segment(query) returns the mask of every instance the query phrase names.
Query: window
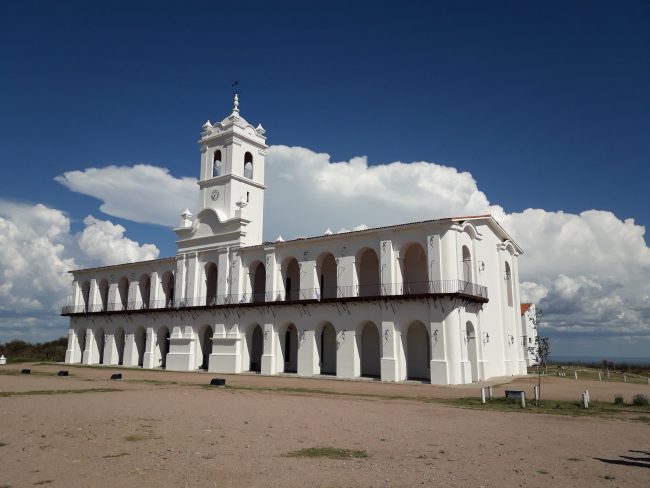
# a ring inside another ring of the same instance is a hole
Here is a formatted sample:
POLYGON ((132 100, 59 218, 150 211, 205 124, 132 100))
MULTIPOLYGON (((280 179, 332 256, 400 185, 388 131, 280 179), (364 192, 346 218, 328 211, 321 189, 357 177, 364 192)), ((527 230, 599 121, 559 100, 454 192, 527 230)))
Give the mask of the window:
POLYGON ((212 176, 215 177, 220 175, 221 173, 221 160, 222 158, 220 149, 214 152, 213 161, 213 165, 212 172, 213 170, 212 176))
POLYGON ((291 356, 290 358, 291 351, 290 346, 291 338, 291 334, 290 330, 287 330, 285 334, 285 356, 284 360, 287 364, 291 362, 291 356))
POLYGON ((246 192, 246 202, 249 203, 250 199, 250 192, 246 192))
POLYGON ((250 152, 246 152, 244 158, 244 176, 249 179, 253 179, 253 157, 251 153, 250 152))

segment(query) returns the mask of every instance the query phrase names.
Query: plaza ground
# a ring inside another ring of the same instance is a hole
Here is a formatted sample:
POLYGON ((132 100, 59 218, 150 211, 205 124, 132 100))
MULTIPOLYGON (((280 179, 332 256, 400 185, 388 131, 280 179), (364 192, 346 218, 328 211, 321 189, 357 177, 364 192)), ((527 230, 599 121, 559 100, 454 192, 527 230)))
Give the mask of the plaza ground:
MULTIPOLYGON (((442 387, 410 382, 397 384, 288 376, 226 375, 39 364, 0 366, 0 487, 37 486, 198 486, 292 487, 481 486, 648 486, 650 471, 650 412, 613 415, 557 415, 488 409, 462 408, 444 403, 459 398, 479 396, 478 386, 442 387), (365 451, 368 457, 352 459, 306 458, 287 455, 311 447, 329 447, 365 451), (229 387, 224 389, 205 386, 214 375, 225 378, 229 387), (109 381, 112 372, 123 373, 124 381, 109 381), (32 375, 15 374, 23 367, 31 367, 32 375), (69 370, 70 377, 54 376, 59 369, 69 370)), ((588 387, 592 401, 612 402, 615 394, 622 393, 629 403, 634 393, 650 394, 650 386, 553 377, 543 379, 543 397, 555 400, 575 400, 588 387)), ((523 389, 530 394, 536 377, 494 380, 495 396, 503 396, 504 388, 523 389)))

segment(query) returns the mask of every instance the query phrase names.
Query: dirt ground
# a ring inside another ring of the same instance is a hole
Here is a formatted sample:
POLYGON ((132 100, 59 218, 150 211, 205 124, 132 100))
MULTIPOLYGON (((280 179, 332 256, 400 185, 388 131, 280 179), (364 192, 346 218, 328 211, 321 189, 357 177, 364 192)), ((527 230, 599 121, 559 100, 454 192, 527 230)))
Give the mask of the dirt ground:
MULTIPOLYGON (((46 486, 51 487, 139 486, 208 487, 377 487, 452 486, 456 487, 650 486, 650 423, 585 417, 475 410, 422 402, 421 397, 451 398, 478 395, 478 387, 438 387, 417 383, 387 383, 284 376, 224 375, 34 364, 32 376, 5 374, 26 365, 0 368, 0 487, 46 486), (367 451, 368 458, 344 460, 290 457, 286 454, 299 449, 326 446, 367 451), (213 376, 222 377, 238 389, 204 388, 213 376), (326 391, 332 394, 259 390, 263 388, 293 388, 326 391), (122 372, 125 381, 109 381, 111 372, 122 372), (68 369, 70 377, 54 377, 58 369, 68 369), (413 400, 383 398, 392 396, 413 397, 413 400), (51 394, 53 389, 67 394, 51 394), (12 391, 22 395, 5 396, 12 391)), ((629 400, 634 393, 650 393, 650 386, 553 378, 544 378, 542 387, 545 398, 574 400, 587 387, 593 400, 611 401, 620 392, 629 400)), ((535 378, 517 378, 506 385, 506 379, 494 380, 496 395, 502 395, 505 387, 532 390, 535 378)))

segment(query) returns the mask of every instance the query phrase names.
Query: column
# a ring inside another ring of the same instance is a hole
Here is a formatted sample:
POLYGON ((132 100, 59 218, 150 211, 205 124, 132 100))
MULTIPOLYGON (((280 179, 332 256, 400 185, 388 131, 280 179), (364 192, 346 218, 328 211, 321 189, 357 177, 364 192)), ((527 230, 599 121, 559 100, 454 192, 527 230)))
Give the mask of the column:
POLYGON ((138 366, 138 358, 137 349, 135 341, 135 333, 125 333, 125 339, 124 352, 123 365, 129 367, 138 366))
MULTIPOLYGON (((275 360, 276 339, 277 335, 274 329, 274 323, 265 323, 263 326, 263 349, 261 365, 261 373, 267 375, 272 375, 277 373, 277 370, 275 360)), ((267 281, 268 279, 268 273, 267 275, 267 281)), ((251 339, 252 341, 252 334, 251 339)))
POLYGON ((143 361, 143 369, 151 369, 157 366, 155 362, 156 335, 155 335, 153 327, 147 327, 146 332, 145 349, 143 361))
POLYGON ((391 319, 387 319, 381 321, 381 334, 380 338, 382 355, 381 360, 381 380, 394 382, 400 380, 398 373, 397 348, 397 336, 399 332, 395 327, 394 321, 391 319))
POLYGON ((337 333, 337 342, 339 343, 339 347, 337 351, 337 377, 346 378, 355 378, 360 376, 360 358, 356 340, 356 334, 354 330, 344 330, 337 333))
POLYGON ((92 364, 93 356, 92 352, 93 352, 92 346, 95 341, 94 340, 93 330, 91 328, 87 328, 86 331, 85 345, 85 349, 82 353, 82 364, 86 364, 88 365, 92 364))
POLYGON ((297 374, 300 376, 312 376, 319 372, 318 361, 318 356, 316 348, 316 340, 314 330, 298 330, 298 353, 297 374))
POLYGON ((380 256, 379 254, 380 267, 381 293, 384 295, 390 295, 394 293, 393 288, 393 284, 395 283, 394 268, 395 263, 392 242, 391 240, 384 240, 380 242, 380 256))

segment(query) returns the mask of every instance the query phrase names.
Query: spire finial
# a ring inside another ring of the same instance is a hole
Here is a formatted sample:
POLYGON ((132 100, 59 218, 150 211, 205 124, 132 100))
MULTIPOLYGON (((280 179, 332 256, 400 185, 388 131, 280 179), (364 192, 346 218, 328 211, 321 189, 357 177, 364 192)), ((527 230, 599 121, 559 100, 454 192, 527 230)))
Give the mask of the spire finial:
POLYGON ((234 106, 232 115, 238 115, 239 113, 239 104, 238 95, 236 92, 234 95, 234 106))

